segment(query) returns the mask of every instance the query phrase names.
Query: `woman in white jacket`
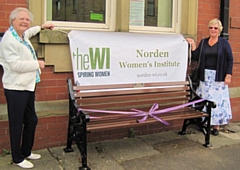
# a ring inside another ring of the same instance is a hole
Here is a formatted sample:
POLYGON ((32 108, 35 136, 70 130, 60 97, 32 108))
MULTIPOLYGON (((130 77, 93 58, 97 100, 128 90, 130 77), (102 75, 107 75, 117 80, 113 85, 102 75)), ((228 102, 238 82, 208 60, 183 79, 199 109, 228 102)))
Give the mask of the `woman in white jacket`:
POLYGON ((37 34, 40 30, 45 28, 52 29, 55 27, 51 24, 44 24, 41 26, 30 27, 31 22, 33 19, 32 13, 25 8, 16 8, 11 12, 9 20, 10 22, 10 28, 5 32, 0 44, 0 63, 3 67, 4 72, 3 75, 2 80, 7 103, 10 137, 12 155, 13 163, 14 163, 22 168, 33 168, 34 166, 31 162, 25 159, 40 159, 42 155, 30 153, 33 147, 35 131, 38 120, 35 110, 34 100, 35 96, 35 89, 36 83, 40 82, 40 74, 45 65, 44 61, 38 60, 29 38, 37 34))

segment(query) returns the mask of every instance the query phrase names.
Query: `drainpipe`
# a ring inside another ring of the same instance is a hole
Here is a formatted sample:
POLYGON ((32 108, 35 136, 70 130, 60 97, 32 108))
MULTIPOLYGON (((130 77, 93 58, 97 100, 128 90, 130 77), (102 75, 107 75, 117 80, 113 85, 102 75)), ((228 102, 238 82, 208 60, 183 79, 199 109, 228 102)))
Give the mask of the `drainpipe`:
POLYGON ((220 35, 222 38, 223 36, 223 38, 228 40, 229 38, 228 30, 229 20, 229 0, 221 0, 220 9, 220 21, 221 21, 223 26, 223 30, 220 35))

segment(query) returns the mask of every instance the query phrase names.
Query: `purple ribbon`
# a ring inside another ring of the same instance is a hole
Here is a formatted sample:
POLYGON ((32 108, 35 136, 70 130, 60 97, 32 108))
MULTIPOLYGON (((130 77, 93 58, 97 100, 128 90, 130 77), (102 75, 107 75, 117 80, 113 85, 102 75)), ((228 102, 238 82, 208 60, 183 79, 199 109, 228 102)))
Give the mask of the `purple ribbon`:
MULTIPOLYGON (((132 109, 130 110, 136 111, 138 114, 135 116, 144 116, 142 119, 138 120, 136 120, 140 123, 145 122, 147 120, 148 116, 150 116, 166 125, 169 125, 169 123, 161 119, 154 115, 155 113, 156 115, 156 110, 158 109, 159 105, 156 103, 154 103, 148 112, 142 111, 143 110, 132 109)), ((161 112, 164 113, 166 112, 161 112)))
MULTIPOLYGON (((133 110, 129 112, 121 111, 115 111, 101 110, 87 109, 79 108, 78 111, 85 111, 92 112, 105 113, 118 114, 131 115, 135 117, 143 116, 143 118, 137 121, 140 123, 144 122, 147 120, 148 116, 150 116, 166 125, 169 125, 169 123, 161 119, 156 116, 155 115, 164 113, 179 109, 185 107, 201 102, 207 99, 200 99, 198 100, 197 100, 184 104, 168 108, 160 110, 157 110, 159 107, 157 103, 154 103, 148 112, 142 111, 143 110, 134 109, 134 108, 130 110, 133 110)), ((101 119, 101 117, 91 117, 90 115, 90 118, 97 119, 101 119)))

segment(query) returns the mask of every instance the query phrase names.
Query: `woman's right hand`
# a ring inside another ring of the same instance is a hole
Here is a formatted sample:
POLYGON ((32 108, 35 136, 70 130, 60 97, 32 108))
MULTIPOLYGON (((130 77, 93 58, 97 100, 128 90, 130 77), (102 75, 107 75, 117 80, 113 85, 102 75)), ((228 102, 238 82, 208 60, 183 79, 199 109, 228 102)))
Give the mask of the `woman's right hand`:
POLYGON ((44 23, 46 24, 42 24, 41 29, 48 29, 53 30, 54 29, 54 25, 51 23, 44 23))
POLYGON ((196 45, 193 39, 191 38, 186 38, 186 40, 191 46, 192 51, 194 51, 196 49, 196 45))
POLYGON ((194 43, 194 40, 191 38, 186 38, 186 41, 190 44, 194 43))

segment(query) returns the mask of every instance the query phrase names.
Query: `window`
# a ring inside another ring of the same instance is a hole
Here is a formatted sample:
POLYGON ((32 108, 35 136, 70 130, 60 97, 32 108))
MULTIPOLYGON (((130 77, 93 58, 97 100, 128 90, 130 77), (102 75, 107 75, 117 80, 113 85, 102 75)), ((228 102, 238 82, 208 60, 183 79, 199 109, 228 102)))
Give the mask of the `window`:
POLYGON ((151 16, 154 17, 155 15, 155 0, 147 0, 147 16, 151 16))
POLYGON ((180 14, 177 14, 178 10, 178 0, 130 0, 130 31, 146 31, 150 32, 152 31, 157 32, 161 31, 166 32, 176 32, 178 19, 177 16, 180 17, 180 14))
MULTIPOLYGON (((115 0, 45 0, 45 21, 49 21, 53 22, 56 27, 63 29, 70 30, 74 29, 101 30, 106 29, 104 30, 116 31, 115 28, 119 26, 117 20, 119 14, 129 12, 129 32, 161 32, 174 33, 179 32, 181 15, 181 8, 182 0, 131 0, 127 1, 115 0), (121 1, 121 7, 128 7, 122 9, 117 7, 118 2, 121 1), (128 11, 129 4, 131 9, 128 11), (118 11, 121 9, 123 11, 118 11)), ((124 24, 128 24, 128 18, 124 24)))
POLYGON ((46 8, 47 9, 46 13, 46 21, 52 21, 55 25, 60 27, 64 27, 67 29, 74 29, 75 27, 79 28, 81 27, 96 28, 100 28, 109 29, 110 27, 111 10, 110 9, 114 8, 115 0, 61 0, 45 0, 46 8))

